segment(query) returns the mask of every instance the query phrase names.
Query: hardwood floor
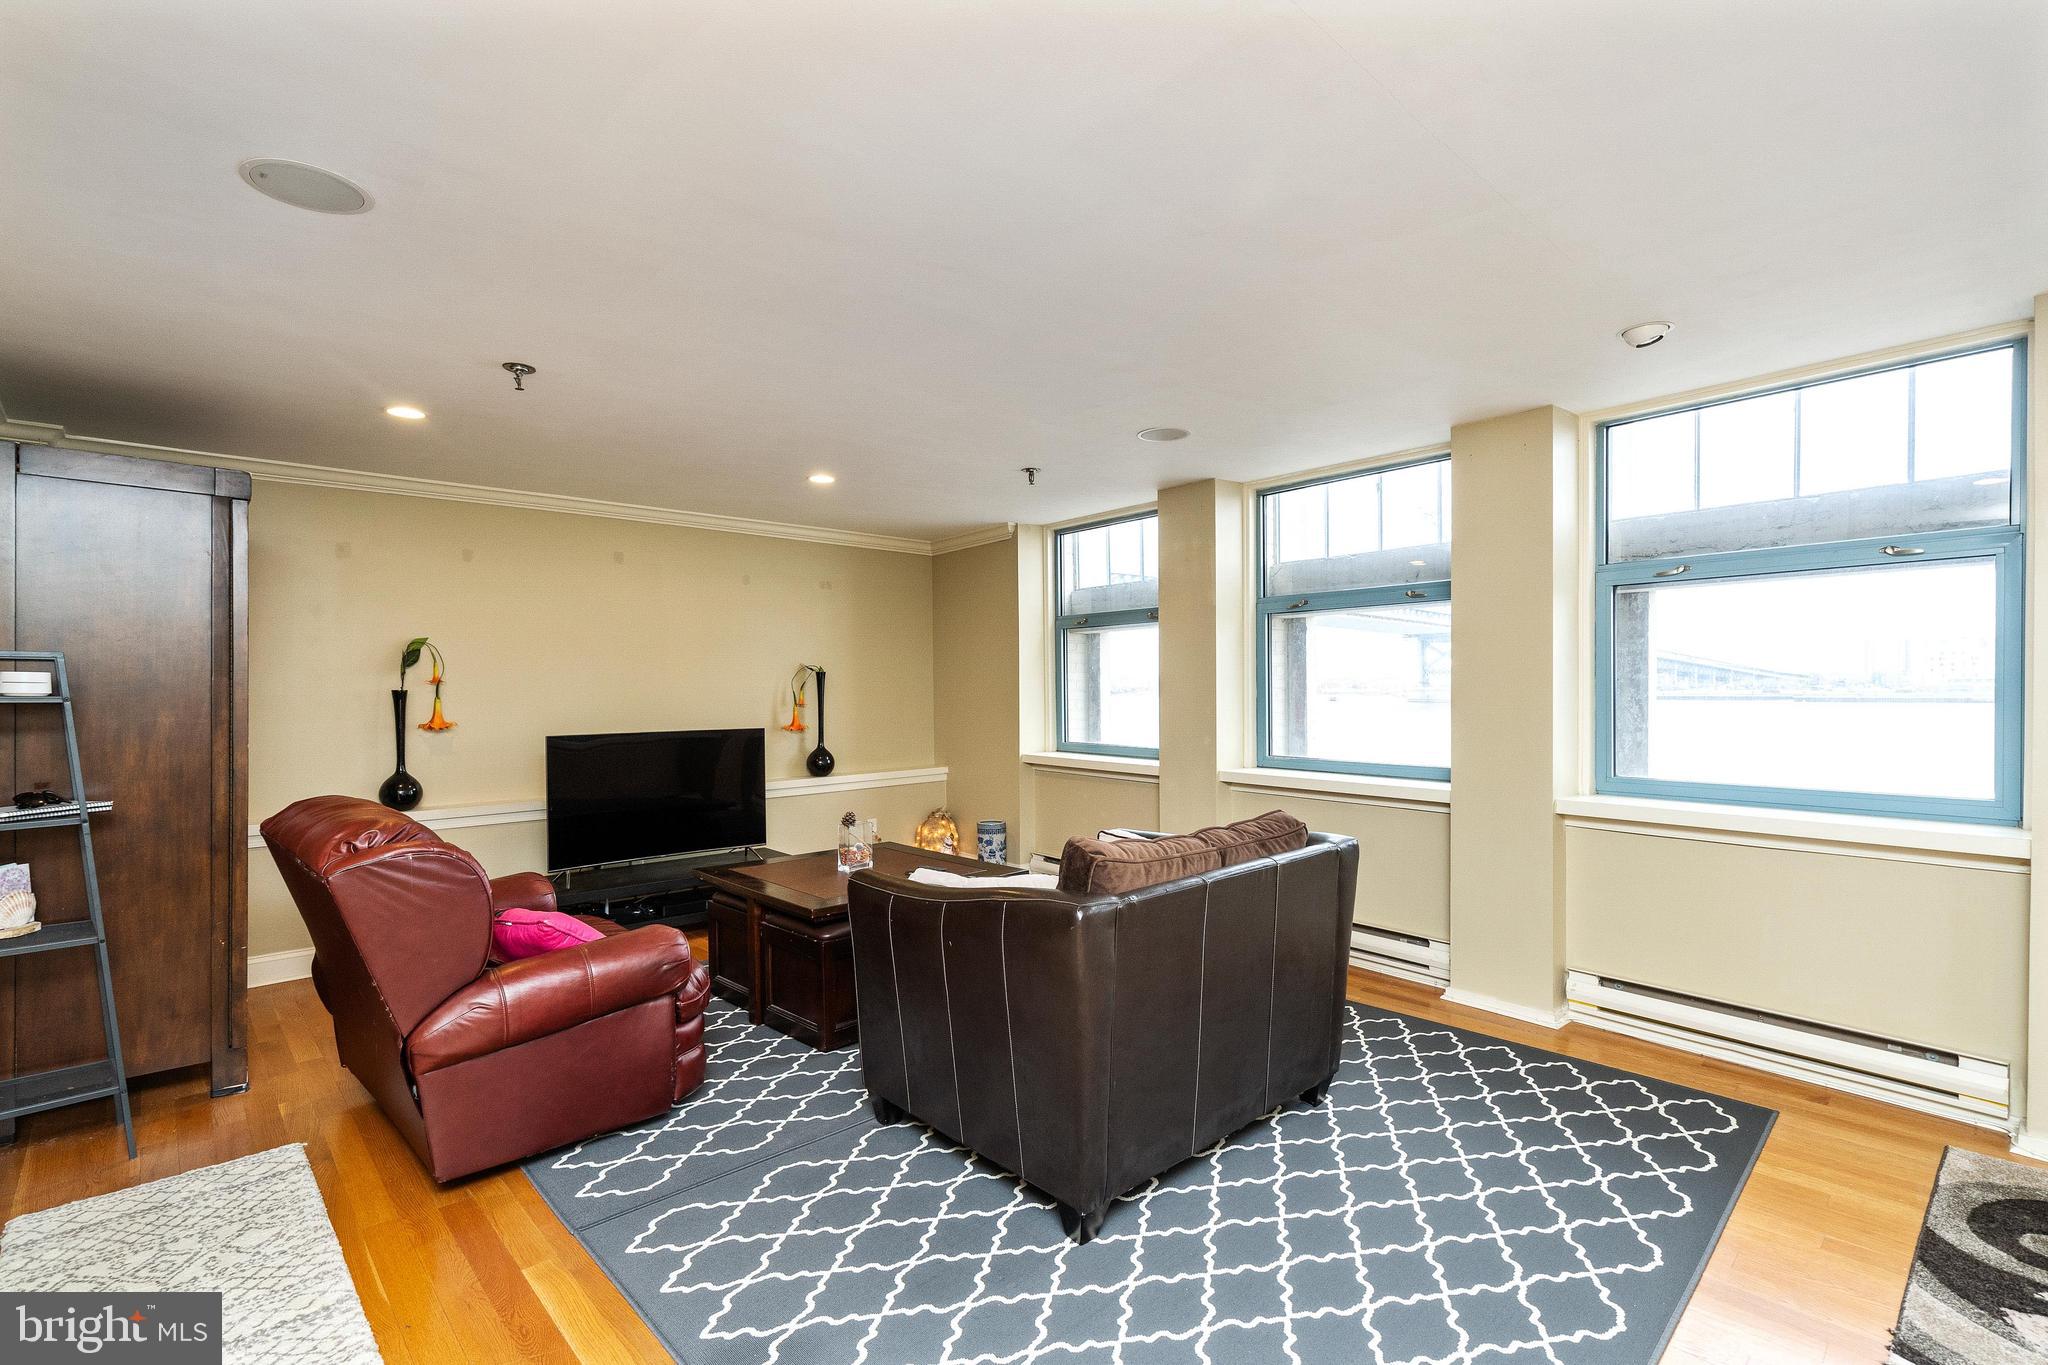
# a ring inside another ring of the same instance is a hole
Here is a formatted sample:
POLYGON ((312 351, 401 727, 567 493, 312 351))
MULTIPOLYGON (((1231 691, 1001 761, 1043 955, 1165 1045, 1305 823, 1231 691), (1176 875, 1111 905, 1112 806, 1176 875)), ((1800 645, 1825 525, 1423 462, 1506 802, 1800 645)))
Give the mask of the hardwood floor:
MULTIPOLYGON (((338 1066, 327 1018, 307 981, 250 991, 250 1091, 209 1102, 204 1071, 137 1087, 138 1162, 125 1162, 108 1104, 86 1105, 24 1119, 18 1143, 0 1151, 0 1220, 293 1141, 304 1142, 365 1307, 386 1358, 394 1362, 633 1361, 665 1359, 659 1343, 515 1168, 438 1188, 353 1079, 338 1066)), ((1928 1193, 1945 1143, 2004 1154, 2001 1135, 1577 1026, 1555 1032, 1442 1002, 1434 990, 1354 970, 1351 998, 1772 1107, 1781 1115, 1665 1358, 1674 1365, 1872 1365, 1882 1359, 1928 1193)))

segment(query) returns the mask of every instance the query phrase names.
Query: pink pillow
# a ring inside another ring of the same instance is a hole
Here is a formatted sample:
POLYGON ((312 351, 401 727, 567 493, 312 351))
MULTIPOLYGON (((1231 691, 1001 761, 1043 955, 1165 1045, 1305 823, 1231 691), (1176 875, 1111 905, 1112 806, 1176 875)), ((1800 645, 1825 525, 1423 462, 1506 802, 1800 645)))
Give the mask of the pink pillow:
POLYGON ((557 949, 598 940, 605 937, 600 931, 573 916, 555 911, 538 911, 520 908, 509 908, 497 914, 492 922, 492 938, 496 957, 502 961, 512 961, 540 955, 557 949))

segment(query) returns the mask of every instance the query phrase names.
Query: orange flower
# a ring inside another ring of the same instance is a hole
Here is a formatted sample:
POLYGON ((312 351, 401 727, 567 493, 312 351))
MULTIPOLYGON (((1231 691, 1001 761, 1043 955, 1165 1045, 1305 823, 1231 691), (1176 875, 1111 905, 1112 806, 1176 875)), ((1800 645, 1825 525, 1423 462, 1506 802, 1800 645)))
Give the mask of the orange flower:
POLYGON ((441 690, 445 680, 445 664, 440 650, 424 637, 412 641, 407 651, 408 661, 416 661, 420 647, 424 647, 432 659, 432 674, 429 680, 434 692, 433 708, 429 719, 418 726, 422 731, 439 732, 454 728, 454 722, 447 720, 443 712, 441 690))
POLYGON ((802 681, 806 671, 801 665, 791 679, 789 688, 792 701, 792 709, 789 723, 781 727, 783 731, 793 733, 802 733, 807 729, 802 718, 802 711, 806 704, 805 695, 806 689, 802 681))

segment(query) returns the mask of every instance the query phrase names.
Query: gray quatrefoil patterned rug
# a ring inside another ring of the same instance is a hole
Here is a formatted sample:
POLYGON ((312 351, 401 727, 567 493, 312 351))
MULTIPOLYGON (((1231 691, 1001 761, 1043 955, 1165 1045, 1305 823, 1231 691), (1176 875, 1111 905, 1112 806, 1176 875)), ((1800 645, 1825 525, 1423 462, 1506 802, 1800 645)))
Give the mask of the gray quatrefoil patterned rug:
POLYGON ((1771 1111, 1413 1018, 1350 1007, 1344 1059, 1324 1107, 1289 1106, 1116 1203, 1094 1243, 1072 1246, 1045 1198, 916 1123, 878 1126, 867 1110, 856 1049, 819 1054, 716 1000, 707 1019, 708 1081, 669 1116, 530 1161, 528 1176, 677 1357, 691 1365, 985 1365, 1046 1359, 1090 1365, 1648 1365, 1659 1355, 1769 1132, 1771 1111))

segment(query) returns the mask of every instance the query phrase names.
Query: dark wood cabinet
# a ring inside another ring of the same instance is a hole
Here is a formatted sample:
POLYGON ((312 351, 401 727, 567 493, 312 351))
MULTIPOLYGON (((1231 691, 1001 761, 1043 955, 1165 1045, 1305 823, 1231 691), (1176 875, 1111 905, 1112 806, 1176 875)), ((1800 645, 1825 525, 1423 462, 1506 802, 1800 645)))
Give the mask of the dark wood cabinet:
POLYGON ((758 963, 762 1020, 773 1028, 828 1052, 858 1039, 858 1023, 850 923, 845 919, 824 923, 769 912, 760 918, 758 963))
MULTIPOLYGON (((713 991, 747 1008, 750 1018, 828 1052, 857 1040, 858 1028, 848 904, 848 874, 838 869, 836 848, 753 863, 703 870, 698 876, 715 889, 709 905, 709 967, 713 991)), ((874 868, 885 875, 906 876, 920 867, 992 876, 999 870, 981 862, 883 841, 873 848, 874 868)))
POLYGON ((715 993, 752 1012, 754 951, 756 931, 748 901, 731 893, 713 893, 707 908, 707 960, 715 993))
MULTIPOLYGON (((114 802, 111 815, 93 817, 93 831, 124 1052, 130 1077, 205 1064, 217 1095, 246 1086, 247 536, 249 477, 237 471, 0 442, 0 648, 62 650, 74 691, 86 796, 114 802)), ((0 1071, 9 1074, 87 1061, 105 1055, 90 957, 79 953, 47 953, 0 961, 0 1071)), ((56 707, 12 707, 0 712, 0 770, 13 782, 0 799, 43 782, 62 792, 69 786, 56 707)), ((27 861, 45 923, 85 917, 78 864, 69 830, 0 837, 0 861, 27 861)))

